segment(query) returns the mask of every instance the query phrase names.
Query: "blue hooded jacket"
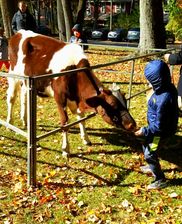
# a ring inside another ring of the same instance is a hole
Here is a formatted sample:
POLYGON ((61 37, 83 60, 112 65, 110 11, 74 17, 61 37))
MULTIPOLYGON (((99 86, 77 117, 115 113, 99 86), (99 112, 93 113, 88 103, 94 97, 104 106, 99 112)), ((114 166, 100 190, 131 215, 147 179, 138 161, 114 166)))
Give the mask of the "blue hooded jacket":
POLYGON ((177 129, 178 117, 178 104, 177 99, 178 95, 175 86, 171 82, 170 70, 167 64, 161 60, 153 60, 147 64, 144 71, 146 79, 149 81, 153 88, 154 92, 150 98, 148 102, 148 110, 147 114, 148 126, 142 128, 142 132, 144 136, 150 139, 154 136, 168 137, 175 134, 177 129))

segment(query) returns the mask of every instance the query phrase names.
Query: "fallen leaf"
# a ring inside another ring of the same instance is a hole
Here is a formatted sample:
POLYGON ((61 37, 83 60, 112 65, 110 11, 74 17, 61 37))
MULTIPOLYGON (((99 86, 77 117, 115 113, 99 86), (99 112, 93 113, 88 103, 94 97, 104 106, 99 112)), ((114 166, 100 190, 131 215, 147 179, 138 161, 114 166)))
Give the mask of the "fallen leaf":
POLYGON ((15 193, 23 189, 21 188, 23 187, 21 182, 19 182, 15 184, 14 191, 15 193))

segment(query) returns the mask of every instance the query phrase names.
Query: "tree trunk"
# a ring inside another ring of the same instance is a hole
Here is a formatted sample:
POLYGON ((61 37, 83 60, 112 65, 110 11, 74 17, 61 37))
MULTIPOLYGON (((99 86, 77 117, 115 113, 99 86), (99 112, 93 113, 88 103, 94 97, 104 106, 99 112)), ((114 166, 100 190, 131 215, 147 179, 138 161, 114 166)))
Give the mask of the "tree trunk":
POLYGON ((146 53, 155 48, 166 48, 165 37, 165 30, 163 20, 162 0, 140 0, 140 41, 139 45, 141 54, 142 53, 146 53))
POLYGON ((86 0, 79 0, 79 2, 77 10, 77 18, 76 23, 81 24, 85 23, 84 22, 84 17, 86 9, 86 0))
POLYGON ((97 23, 99 15, 99 0, 94 0, 94 20, 93 29, 96 29, 97 27, 97 23))
POLYGON ((66 41, 66 30, 64 16, 62 4, 61 0, 57 0, 57 15, 58 25, 59 39, 65 41, 66 41))
POLYGON ((75 23, 78 23, 83 25, 84 21, 84 15, 86 8, 86 0, 73 0, 70 2, 69 2, 65 0, 57 0, 57 16, 58 22, 59 38, 64 41, 69 41, 69 40, 71 36, 71 30, 72 28, 75 23), (73 23, 73 17, 75 18, 73 23))
POLYGON ((5 35, 8 39, 12 34, 11 23, 12 17, 15 11, 15 4, 12 4, 16 2, 14 0, 13 2, 10 0, 0 0, 1 13, 2 13, 3 24, 5 32, 5 35))
POLYGON ((71 30, 73 26, 73 19, 71 11, 70 1, 62 0, 62 4, 64 16, 65 23, 66 33, 66 41, 68 42, 71 36, 71 30))
POLYGON ((166 40, 165 27, 163 17, 163 11, 162 0, 152 0, 153 16, 153 22, 154 34, 155 46, 156 48, 165 49, 166 47, 166 40))

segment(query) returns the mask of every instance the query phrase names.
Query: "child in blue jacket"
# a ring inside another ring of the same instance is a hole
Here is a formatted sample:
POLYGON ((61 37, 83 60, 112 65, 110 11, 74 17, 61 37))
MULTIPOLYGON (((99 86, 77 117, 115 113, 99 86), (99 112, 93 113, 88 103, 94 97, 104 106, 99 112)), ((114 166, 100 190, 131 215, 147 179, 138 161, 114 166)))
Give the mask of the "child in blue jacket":
POLYGON ((171 81, 170 71, 168 65, 164 61, 160 60, 153 60, 146 65, 144 73, 146 78, 152 86, 154 91, 150 98, 148 102, 148 106, 147 117, 148 125, 139 129, 139 130, 135 132, 135 136, 144 136, 145 142, 142 146, 144 154, 145 159, 149 165, 144 167, 144 170, 150 169, 153 174, 155 178, 154 182, 149 185, 147 189, 156 189, 166 187, 167 185, 166 179, 160 165, 157 153, 158 146, 161 140, 170 137, 175 134, 177 129, 178 117, 178 100, 177 102, 178 95, 177 90, 171 81))

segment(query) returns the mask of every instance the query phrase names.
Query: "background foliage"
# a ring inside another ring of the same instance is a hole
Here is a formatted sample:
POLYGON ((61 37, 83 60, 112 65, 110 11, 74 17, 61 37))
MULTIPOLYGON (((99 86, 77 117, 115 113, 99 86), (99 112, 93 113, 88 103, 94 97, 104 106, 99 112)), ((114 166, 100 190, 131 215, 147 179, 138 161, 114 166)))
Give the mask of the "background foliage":
POLYGON ((169 21, 167 25, 166 24, 166 29, 171 31, 175 34, 176 38, 176 39, 181 40, 182 40, 182 20, 181 16, 182 12, 182 8, 180 7, 179 6, 176 0, 170 0, 166 8, 168 11, 169 9, 169 21))

